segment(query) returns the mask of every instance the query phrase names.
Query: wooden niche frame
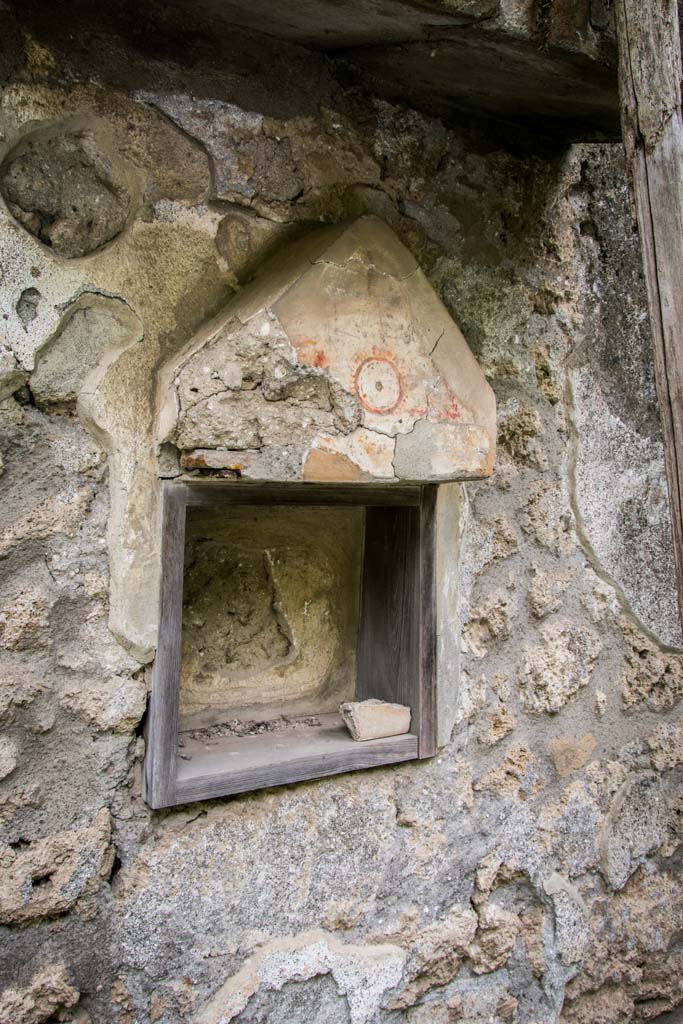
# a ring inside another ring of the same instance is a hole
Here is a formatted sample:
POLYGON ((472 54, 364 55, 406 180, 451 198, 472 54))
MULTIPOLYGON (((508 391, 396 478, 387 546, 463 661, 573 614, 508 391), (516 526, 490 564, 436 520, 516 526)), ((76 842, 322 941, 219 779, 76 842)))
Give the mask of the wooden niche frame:
POLYGON ((390 485, 288 483, 258 483, 183 480, 163 483, 160 623, 146 735, 146 753, 143 778, 143 798, 154 809, 430 756, 437 752, 435 538, 436 484, 390 485), (332 730, 293 730, 297 737, 279 753, 272 734, 229 739, 226 750, 189 760, 178 757, 178 738, 183 586, 186 513, 188 508, 239 506, 359 506, 365 508, 365 519, 355 699, 378 698, 411 706, 412 715, 410 734, 361 742, 352 740, 343 727, 332 730))

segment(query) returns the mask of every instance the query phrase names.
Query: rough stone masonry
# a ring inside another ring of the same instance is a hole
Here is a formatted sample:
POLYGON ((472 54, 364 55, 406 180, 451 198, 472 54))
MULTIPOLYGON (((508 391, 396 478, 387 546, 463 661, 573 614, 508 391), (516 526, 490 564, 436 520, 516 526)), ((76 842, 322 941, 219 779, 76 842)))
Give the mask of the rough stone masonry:
MULTIPOLYGON (((240 37, 228 59, 197 33, 178 46, 143 31, 129 42, 93 20, 20 21, 0 4, 0 270, 0 725, 0 1023, 205 1024, 460 1024, 611 1024, 653 1020, 683 1004, 683 885, 681 871, 683 653, 677 617, 660 436, 638 241, 632 230, 621 149, 617 146, 516 145, 473 116, 455 126, 372 95, 324 56, 261 36, 240 37), (498 453, 492 479, 463 485, 465 517, 459 611, 449 626, 463 646, 455 729, 436 758, 158 813, 141 801, 142 732, 155 640, 144 610, 122 601, 156 565, 157 461, 154 432, 156 370, 238 291, 272 250, 320 223, 340 223, 369 212, 395 230, 458 323, 498 397, 498 453)), ((491 32, 554 38, 553 4, 477 3, 491 32)), ((571 46, 600 55, 602 26, 580 38, 566 18, 571 46)))

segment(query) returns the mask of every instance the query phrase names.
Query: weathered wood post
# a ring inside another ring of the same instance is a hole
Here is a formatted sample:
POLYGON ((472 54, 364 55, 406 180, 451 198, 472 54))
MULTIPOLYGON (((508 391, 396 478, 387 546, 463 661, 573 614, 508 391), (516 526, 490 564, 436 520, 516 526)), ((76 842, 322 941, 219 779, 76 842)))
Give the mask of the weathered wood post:
POLYGON ((683 123, 681 115, 681 88, 682 70, 677 0, 614 0, 618 38, 622 131, 633 188, 635 208, 640 232, 652 330, 656 381, 663 429, 678 588, 679 611, 683 620, 683 123))

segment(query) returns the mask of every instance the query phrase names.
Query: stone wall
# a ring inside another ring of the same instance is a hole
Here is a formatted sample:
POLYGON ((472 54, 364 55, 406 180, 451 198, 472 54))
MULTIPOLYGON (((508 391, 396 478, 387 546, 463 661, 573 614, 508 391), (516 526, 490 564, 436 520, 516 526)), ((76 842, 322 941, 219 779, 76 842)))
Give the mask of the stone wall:
POLYGON ((13 27, 4 32, 0 238, 2 339, 0 425, 0 816, 1 1023, 164 1024, 182 1022, 410 1024, 649 1021, 683 1002, 683 893, 680 878, 683 669, 644 294, 620 150, 603 146, 510 151, 477 123, 457 129, 338 84, 326 61, 300 49, 259 45, 222 64, 191 39, 173 60, 160 44, 146 53, 97 32, 53 43, 13 27), (467 486, 460 604, 463 668, 452 741, 432 760, 154 813, 140 800, 143 725, 156 618, 141 584, 157 559, 153 381, 158 367, 228 300, 273 248, 314 224, 339 221, 367 212, 385 219, 413 253, 469 341, 498 397, 499 449, 494 477, 467 486))

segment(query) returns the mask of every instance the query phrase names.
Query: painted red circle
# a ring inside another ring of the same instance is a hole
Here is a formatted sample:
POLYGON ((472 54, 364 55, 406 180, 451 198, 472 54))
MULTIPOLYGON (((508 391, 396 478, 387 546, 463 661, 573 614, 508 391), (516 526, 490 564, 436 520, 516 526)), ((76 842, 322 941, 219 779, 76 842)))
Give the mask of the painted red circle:
POLYGON ((356 372, 355 383, 356 392, 362 404, 368 411, 379 414, 386 414, 394 410, 401 400, 402 396, 401 380, 397 369, 394 363, 388 359, 384 358, 371 357, 363 361, 356 372))

